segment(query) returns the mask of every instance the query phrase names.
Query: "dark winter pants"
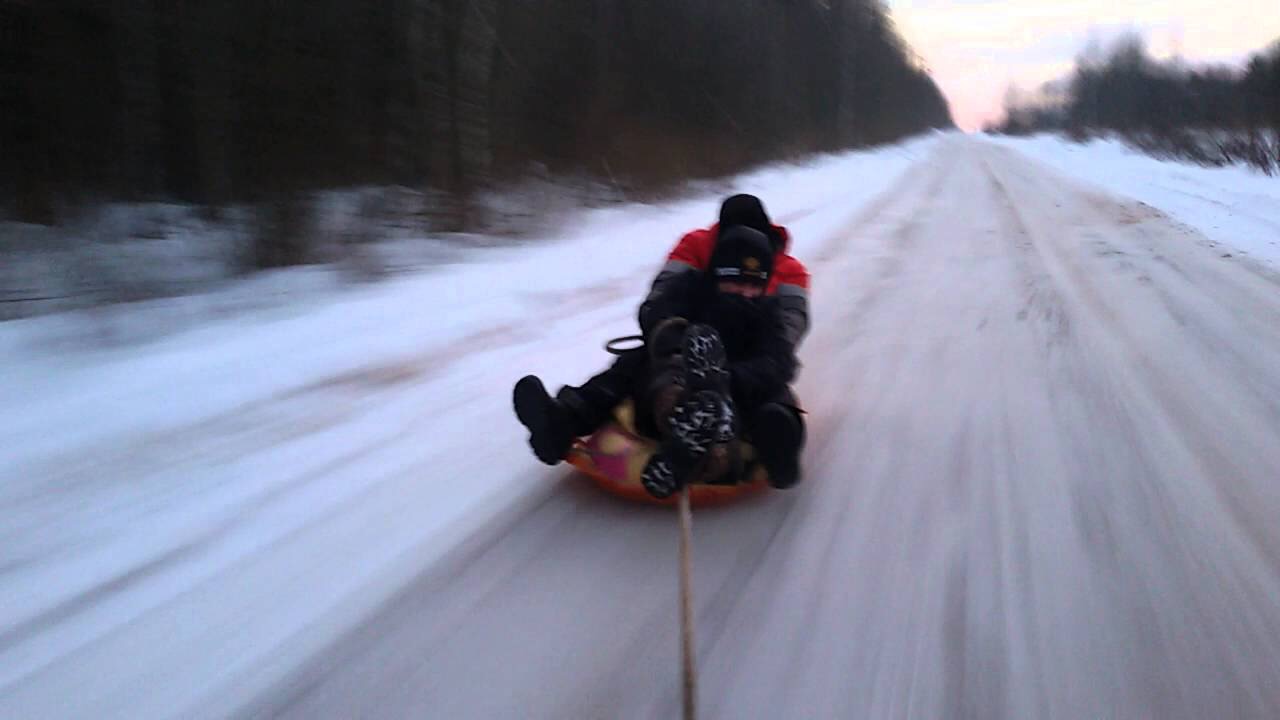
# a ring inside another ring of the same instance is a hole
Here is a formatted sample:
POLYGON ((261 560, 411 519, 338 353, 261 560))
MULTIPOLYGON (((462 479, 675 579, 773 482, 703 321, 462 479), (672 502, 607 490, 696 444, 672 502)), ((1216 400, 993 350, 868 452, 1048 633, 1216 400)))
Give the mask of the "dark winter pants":
MULTIPOLYGON (((674 371, 671 367, 652 368, 647 348, 642 347, 621 353, 611 366, 576 388, 567 386, 558 393, 558 398, 571 409, 579 422, 577 432, 583 435, 591 433, 610 420, 614 409, 629 396, 635 402, 637 430, 650 437, 658 437, 658 432, 653 417, 653 409, 655 393, 672 382, 674 371)), ((803 416, 798 409, 796 398, 789 388, 784 389, 764 402, 746 406, 735 403, 736 412, 747 438, 752 437, 751 421, 756 411, 766 402, 779 403, 795 411, 803 427, 803 416)))

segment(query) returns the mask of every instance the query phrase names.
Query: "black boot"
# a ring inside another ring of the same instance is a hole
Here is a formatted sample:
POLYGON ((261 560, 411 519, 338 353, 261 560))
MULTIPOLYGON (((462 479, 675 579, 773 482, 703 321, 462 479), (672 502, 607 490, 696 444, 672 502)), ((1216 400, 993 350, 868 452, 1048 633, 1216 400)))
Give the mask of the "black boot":
POLYGON ((722 339, 715 329, 707 325, 691 325, 684 335, 681 355, 686 383, 691 390, 712 390, 728 398, 730 393, 730 378, 727 368, 727 355, 722 339))
POLYGON ((733 410, 724 397, 713 391, 703 390, 687 396, 677 403, 667 420, 669 434, 642 471, 641 482, 650 494, 661 499, 669 496, 681 488, 688 480, 688 476, 713 445, 727 442, 732 439, 733 410))
POLYGON ((799 456, 804 440, 804 428, 798 413, 794 409, 778 403, 767 403, 759 408, 752 416, 751 429, 751 443, 761 464, 767 471, 769 484, 776 488, 783 489, 791 487, 798 482, 800 473, 799 456))
POLYGON ((688 476, 712 445, 727 442, 733 438, 734 410, 728 395, 728 373, 725 368, 726 356, 723 345, 717 333, 707 326, 696 325, 689 328, 684 337, 682 352, 680 380, 688 386, 669 414, 658 418, 664 437, 662 444, 641 473, 641 481, 648 492, 656 498, 667 498, 687 482, 688 476))
POLYGON ((654 368, 663 368, 673 361, 678 364, 685 336, 689 326, 689 321, 681 317, 670 317, 657 324, 646 340, 646 350, 650 359, 650 366, 654 368))
POLYGON ((569 451, 576 434, 573 414, 562 402, 549 396, 542 382, 535 376, 529 375, 518 381, 513 390, 513 403, 518 419, 531 432, 529 443, 538 459, 547 464, 554 465, 561 461, 569 451))

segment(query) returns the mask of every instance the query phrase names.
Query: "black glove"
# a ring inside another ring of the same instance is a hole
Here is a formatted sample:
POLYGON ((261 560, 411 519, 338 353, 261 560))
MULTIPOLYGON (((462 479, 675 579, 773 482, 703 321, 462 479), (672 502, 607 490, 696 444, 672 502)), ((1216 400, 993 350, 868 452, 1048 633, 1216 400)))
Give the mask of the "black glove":
POLYGON ((661 364, 678 355, 682 352, 685 335, 689 326, 689 321, 682 317, 670 317, 657 324, 645 339, 651 361, 656 366, 661 364))

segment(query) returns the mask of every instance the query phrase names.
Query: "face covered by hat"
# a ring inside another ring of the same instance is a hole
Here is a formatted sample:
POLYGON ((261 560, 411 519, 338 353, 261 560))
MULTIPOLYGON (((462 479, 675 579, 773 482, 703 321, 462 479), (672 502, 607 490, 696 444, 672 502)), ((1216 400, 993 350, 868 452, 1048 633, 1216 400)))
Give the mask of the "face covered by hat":
POLYGON ((743 226, 732 226, 722 229, 709 262, 708 269, 709 281, 715 285, 706 309, 706 321, 718 330, 732 357, 750 335, 759 313, 759 299, 764 293, 773 269, 773 249, 768 237, 762 232, 743 226))

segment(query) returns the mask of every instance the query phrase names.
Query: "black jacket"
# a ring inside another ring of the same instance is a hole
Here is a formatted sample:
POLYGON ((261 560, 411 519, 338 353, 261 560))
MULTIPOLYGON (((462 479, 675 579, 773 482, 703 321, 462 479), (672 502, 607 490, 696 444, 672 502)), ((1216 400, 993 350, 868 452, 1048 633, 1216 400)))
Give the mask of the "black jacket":
POLYGON ((704 323, 716 328, 725 344, 732 381, 732 393, 736 404, 749 408, 789 395, 788 386, 795 378, 799 367, 794 344, 790 341, 785 311, 779 297, 765 296, 746 302, 735 296, 725 296, 717 293, 710 276, 699 272, 688 272, 671 279, 649 295, 641 312, 641 327, 646 338, 662 320, 672 317, 683 317, 694 323, 704 323))

